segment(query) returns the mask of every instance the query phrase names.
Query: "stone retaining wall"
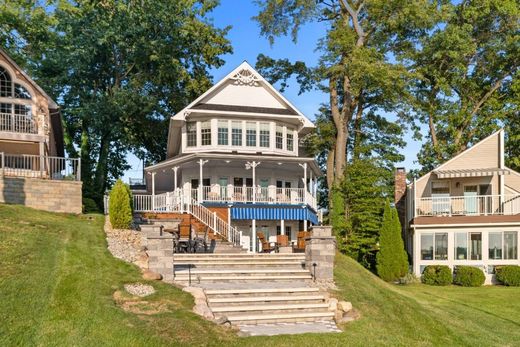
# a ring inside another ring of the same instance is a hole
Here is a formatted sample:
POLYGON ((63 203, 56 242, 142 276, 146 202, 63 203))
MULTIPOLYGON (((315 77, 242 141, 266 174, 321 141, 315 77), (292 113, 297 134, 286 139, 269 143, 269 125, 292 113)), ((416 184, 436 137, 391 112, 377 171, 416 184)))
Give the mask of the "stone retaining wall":
POLYGON ((13 177, 0 177, 0 203, 19 204, 32 208, 54 212, 58 212, 80 214, 82 211, 82 182, 49 180, 35 178, 13 177))

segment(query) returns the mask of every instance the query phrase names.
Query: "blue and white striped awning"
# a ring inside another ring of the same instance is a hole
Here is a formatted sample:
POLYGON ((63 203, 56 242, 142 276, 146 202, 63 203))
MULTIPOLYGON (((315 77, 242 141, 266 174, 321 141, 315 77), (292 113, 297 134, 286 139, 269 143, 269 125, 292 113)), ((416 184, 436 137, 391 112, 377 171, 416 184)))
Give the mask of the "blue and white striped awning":
POLYGON ((231 207, 231 220, 250 220, 254 219, 259 220, 307 220, 316 225, 318 224, 318 219, 315 213, 307 207, 304 208, 300 207, 296 208, 282 207, 231 207))

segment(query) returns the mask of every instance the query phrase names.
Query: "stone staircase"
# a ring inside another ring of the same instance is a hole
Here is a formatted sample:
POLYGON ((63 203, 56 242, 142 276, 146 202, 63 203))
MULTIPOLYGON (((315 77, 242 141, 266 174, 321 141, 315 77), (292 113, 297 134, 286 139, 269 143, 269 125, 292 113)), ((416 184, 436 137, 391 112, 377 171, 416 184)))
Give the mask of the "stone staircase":
POLYGON ((216 318, 225 318, 235 325, 245 325, 286 322, 331 321, 334 317, 334 312, 329 311, 328 294, 315 287, 310 272, 304 268, 305 254, 229 254, 174 254, 174 282, 184 285, 198 286, 204 288, 208 305, 216 318))

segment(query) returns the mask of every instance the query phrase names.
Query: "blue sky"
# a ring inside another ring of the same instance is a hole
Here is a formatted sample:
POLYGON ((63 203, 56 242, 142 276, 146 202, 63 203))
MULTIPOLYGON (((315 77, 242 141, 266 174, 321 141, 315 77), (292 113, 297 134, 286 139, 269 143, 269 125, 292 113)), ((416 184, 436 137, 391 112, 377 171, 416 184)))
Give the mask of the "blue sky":
MULTIPOLYGON (((326 27, 320 23, 314 23, 303 26, 299 34, 297 43, 292 42, 291 37, 284 37, 276 39, 275 44, 271 46, 266 38, 260 36, 260 30, 257 22, 252 19, 258 12, 258 8, 252 1, 244 0, 221 0, 221 5, 217 7, 211 15, 216 26, 222 28, 232 24, 231 29, 228 34, 228 38, 231 42, 234 52, 223 57, 226 63, 223 67, 211 71, 215 82, 222 78, 245 60, 254 66, 258 55, 262 53, 273 58, 287 58, 291 61, 301 60, 311 65, 315 64, 319 58, 319 54, 315 52, 316 43, 323 35, 326 27)), ((284 96, 289 100, 306 116, 313 120, 320 104, 327 100, 327 95, 317 91, 313 91, 298 95, 299 89, 298 85, 293 81, 285 91, 284 96)), ((402 165, 408 169, 418 167, 415 163, 417 153, 420 147, 420 143, 413 141, 410 134, 406 134, 407 147, 402 151, 406 158, 402 165)), ((128 177, 142 177, 142 164, 135 157, 129 156, 132 169, 125 173, 124 180, 128 181, 128 177)))

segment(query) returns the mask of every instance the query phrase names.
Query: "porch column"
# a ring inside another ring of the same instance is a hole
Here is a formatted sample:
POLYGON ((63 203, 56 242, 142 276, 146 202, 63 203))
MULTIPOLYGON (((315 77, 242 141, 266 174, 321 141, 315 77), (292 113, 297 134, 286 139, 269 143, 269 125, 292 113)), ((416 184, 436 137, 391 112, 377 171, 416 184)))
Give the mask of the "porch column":
POLYGON ((285 227, 284 223, 285 225, 283 218, 281 221, 280 219, 280 223, 281 235, 285 235, 285 227))
POLYGON ((156 210, 155 209, 155 178, 156 172, 152 172, 151 174, 152 178, 152 211, 156 210))
POLYGON ((313 194, 313 188, 314 190, 313 183, 312 170, 310 170, 309 173, 310 177, 309 178, 309 192, 310 192, 312 196, 313 194))
MULTIPOLYGON (((44 155, 45 155, 44 143, 43 142, 39 142, 39 153, 40 157, 39 159, 40 173, 40 177, 44 178, 43 177, 45 170, 45 164, 44 166, 45 159, 44 155)), ((53 173, 49 171, 49 175, 51 175, 53 173)))
POLYGON ((304 164, 299 164, 304 170, 304 179, 303 177, 304 185, 304 190, 303 199, 303 203, 306 203, 307 199, 306 200, 307 192, 307 163, 302 163, 304 164))
POLYGON ((174 171, 174 191, 177 191, 178 185, 178 181, 177 174, 179 167, 180 166, 176 166, 171 169, 174 171))
POLYGON ((308 223, 306 219, 304 219, 303 222, 303 226, 304 230, 303 231, 307 232, 308 228, 308 224, 306 223, 308 223))
POLYGON ((256 219, 253 219, 252 222, 252 236, 251 234, 252 240, 252 251, 253 253, 257 253, 257 247, 256 230, 256 219))
POLYGON ((252 186, 252 200, 254 204, 256 201, 256 167, 262 163, 260 162, 252 161, 254 162, 247 162, 246 165, 246 170, 251 169, 252 169, 252 178, 253 182, 252 186))
POLYGON ((203 166, 209 161, 207 160, 200 159, 198 162, 200 167, 199 168, 199 181, 198 194, 198 198, 199 202, 202 202, 203 200, 203 166))

